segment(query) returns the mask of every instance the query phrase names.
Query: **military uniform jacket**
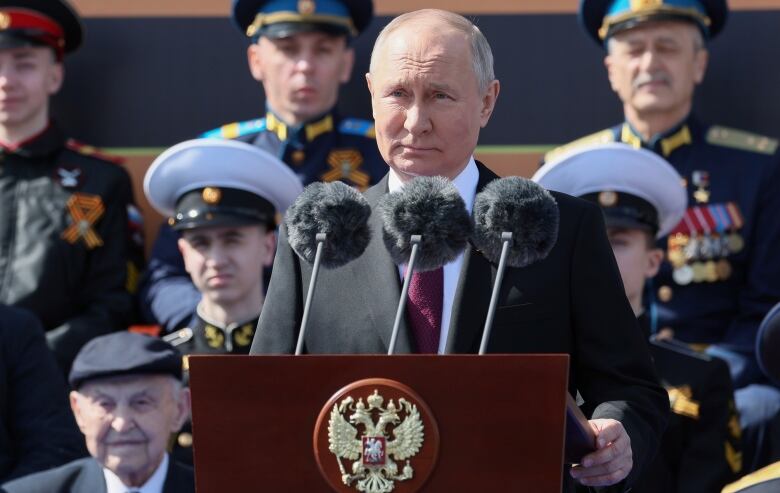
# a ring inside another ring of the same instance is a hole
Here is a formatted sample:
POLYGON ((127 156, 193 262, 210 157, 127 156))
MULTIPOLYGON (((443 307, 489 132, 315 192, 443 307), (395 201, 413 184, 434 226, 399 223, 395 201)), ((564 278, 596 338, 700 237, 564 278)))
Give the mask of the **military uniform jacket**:
POLYGON ((582 144, 619 141, 653 150, 671 163, 684 179, 689 193, 689 209, 683 222, 666 238, 661 239, 659 245, 667 251, 667 259, 655 280, 655 297, 658 303, 658 328, 672 327, 676 337, 686 342, 703 343, 719 343, 745 353, 752 354, 758 327, 763 317, 780 299, 780 257, 776 252, 780 239, 780 158, 775 140, 733 129, 703 124, 692 116, 679 125, 649 142, 643 142, 627 123, 591 135, 549 153, 544 160, 582 144), (672 265, 675 255, 680 256, 677 267, 672 265))
POLYGON ((131 183, 127 172, 120 166, 92 155, 94 149, 67 141, 60 129, 52 124, 43 133, 12 150, 0 148, 0 302, 29 309, 39 317, 47 331, 47 339, 61 366, 66 370, 82 345, 95 336, 128 327, 134 305, 128 289, 128 263, 130 244, 128 208, 132 203, 131 183))
MULTIPOLYGON (((363 190, 379 181, 387 171, 387 166, 378 151, 372 122, 353 118, 343 118, 334 110, 325 115, 297 128, 288 127, 270 112, 265 118, 229 124, 205 133, 202 137, 234 139, 252 144, 277 156, 296 172, 304 185, 319 181, 327 182, 340 180, 363 190)), ((186 272, 176 242, 178 235, 165 224, 160 229, 141 287, 142 308, 147 321, 160 324, 166 333, 182 327, 186 324, 200 299, 200 295, 195 288, 186 272)))
POLYGON ((68 403, 66 383, 51 353, 47 347, 42 328, 33 315, 20 309, 0 305, 0 483, 29 474, 58 466, 87 454, 83 438, 77 426, 68 403))
MULTIPOLYGON (((611 418, 621 421, 630 437, 635 467, 626 482, 631 483, 640 469, 654 454, 669 412, 668 398, 657 382, 646 346, 626 299, 606 235, 602 216, 596 205, 563 194, 553 193, 560 212, 558 240, 547 258, 526 267, 506 269, 487 352, 496 353, 570 353, 569 389, 573 396, 578 390, 584 399, 583 412, 591 418, 611 418)), ((375 206, 388 191, 387 178, 364 193, 373 210, 369 223, 372 238, 363 255, 341 268, 321 269, 305 341, 305 352, 315 354, 386 354, 401 290, 399 272, 382 242, 382 220, 375 206)), ((282 225, 272 278, 250 354, 292 354, 295 348, 312 267, 301 260, 289 245, 282 225)), ((477 353, 497 266, 489 262, 479 251, 467 246, 453 304, 449 337, 445 346, 448 353, 477 353)), ((414 352, 414 339, 403 320, 396 347, 398 354, 414 352)), ((478 192, 497 176, 479 162, 478 192)), ((566 491, 571 491, 571 478, 565 473, 566 491)), ((622 491, 622 484, 610 490, 622 491)))
POLYGON ((184 355, 196 354, 248 354, 258 321, 258 317, 239 323, 235 323, 225 326, 209 321, 196 312, 186 327, 164 336, 163 339, 175 346, 184 355))
MULTIPOLYGON (((3 485, 0 491, 8 493, 105 493, 107 489, 103 471, 101 466, 94 458, 90 457, 71 462, 58 468, 34 474, 3 485)), ((170 458, 162 493, 194 493, 195 489, 193 470, 171 459, 170 458)))
MULTIPOLYGON (((682 493, 686 492, 719 493, 724 486, 737 477, 741 469, 741 451, 739 418, 735 410, 733 388, 728 367, 724 361, 691 351, 683 344, 670 341, 650 341, 650 350, 657 371, 662 383, 668 392, 672 413, 662 438, 658 454, 636 483, 633 492, 638 493, 682 493)), ((647 315, 639 317, 640 326, 649 330, 649 321, 647 315)))

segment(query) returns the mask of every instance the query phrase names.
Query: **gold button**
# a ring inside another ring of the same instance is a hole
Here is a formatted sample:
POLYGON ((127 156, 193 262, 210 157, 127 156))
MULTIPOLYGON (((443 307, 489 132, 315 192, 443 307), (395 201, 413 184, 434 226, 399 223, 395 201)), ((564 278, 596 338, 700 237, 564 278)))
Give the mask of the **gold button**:
POLYGON ((191 447, 193 443, 193 437, 191 433, 183 432, 178 435, 177 441, 179 446, 185 448, 191 447))
POLYGON ((294 164, 299 165, 304 161, 305 157, 305 152, 301 150, 296 150, 291 154, 291 158, 294 164))
POLYGON ((665 303, 669 302, 672 298, 673 292, 671 287, 666 285, 660 287, 658 291, 658 298, 661 302, 665 303))

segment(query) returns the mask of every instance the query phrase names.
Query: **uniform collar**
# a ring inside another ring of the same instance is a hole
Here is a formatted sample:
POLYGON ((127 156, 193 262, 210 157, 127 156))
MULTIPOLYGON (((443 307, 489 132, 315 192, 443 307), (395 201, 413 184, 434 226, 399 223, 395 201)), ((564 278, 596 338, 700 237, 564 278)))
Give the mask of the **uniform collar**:
POLYGON ((194 318, 192 330, 196 333, 196 337, 203 337, 207 345, 211 348, 225 351, 231 354, 235 350, 245 350, 248 352, 259 318, 259 314, 253 318, 242 322, 224 325, 208 319, 202 312, 199 304, 194 318))
POLYGON ((303 124, 294 126, 287 124, 271 110, 269 108, 266 114, 266 126, 267 130, 276 134, 280 141, 295 140, 308 143, 312 141, 321 135, 333 131, 335 118, 332 110, 303 124))
POLYGON ((686 145, 693 143, 693 134, 691 130, 691 118, 689 117, 679 123, 666 131, 655 135, 647 142, 643 141, 639 133, 632 126, 629 122, 624 122, 621 128, 619 137, 621 142, 628 144, 636 148, 646 148, 654 151, 666 158, 676 150, 686 145))
POLYGON ((0 154, 13 154, 28 158, 33 157, 46 156, 61 149, 65 144, 66 139, 64 134, 54 122, 50 122, 45 129, 21 142, 12 145, 0 142, 0 154))
POLYGON ((162 493, 167 473, 169 461, 168 453, 165 453, 160 463, 155 471, 145 484, 139 487, 129 487, 123 484, 117 475, 107 468, 103 468, 104 477, 106 482, 107 489, 107 493, 125 493, 129 491, 144 493, 162 493))

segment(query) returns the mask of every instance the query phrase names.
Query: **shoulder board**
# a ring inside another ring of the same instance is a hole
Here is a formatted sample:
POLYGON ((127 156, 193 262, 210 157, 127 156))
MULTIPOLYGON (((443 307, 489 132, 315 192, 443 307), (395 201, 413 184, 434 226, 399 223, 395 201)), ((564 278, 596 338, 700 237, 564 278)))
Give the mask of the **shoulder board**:
POLYGON ((201 138, 233 139, 252 133, 260 132, 266 130, 266 119, 264 118, 257 119, 241 122, 234 122, 206 132, 200 135, 201 138))
POLYGON ((361 136, 373 139, 375 138, 375 129, 373 121, 355 118, 347 118, 342 120, 339 126, 338 131, 343 134, 361 136))
POLYGON ((112 155, 105 153, 93 146, 71 139, 66 140, 66 148, 79 154, 93 157, 119 165, 124 164, 124 159, 121 157, 112 155))
POLYGON ((774 154, 778 147, 778 141, 769 137, 740 130, 721 126, 712 126, 708 131, 706 137, 706 141, 711 144, 724 147, 732 148, 769 155, 774 154))
POLYGON ((189 341, 193 338, 193 331, 191 328, 187 327, 162 336, 162 339, 170 344, 175 347, 185 343, 189 341))
POLYGON ((545 154, 544 158, 544 162, 549 162, 562 155, 579 147, 592 144, 605 143, 610 143, 615 141, 615 135, 613 129, 606 129, 578 139, 569 143, 553 149, 545 154))

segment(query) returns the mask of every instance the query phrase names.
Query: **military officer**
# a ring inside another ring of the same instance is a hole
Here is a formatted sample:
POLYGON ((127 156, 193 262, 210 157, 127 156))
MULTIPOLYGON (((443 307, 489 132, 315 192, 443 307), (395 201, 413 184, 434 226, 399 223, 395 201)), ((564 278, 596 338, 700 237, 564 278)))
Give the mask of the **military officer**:
MULTIPOLYGON (((144 181, 144 190, 151 204, 165 217, 170 217, 171 228, 181 234, 178 243, 186 269, 201 296, 196 308, 191 312, 186 326, 162 337, 185 354, 248 354, 264 300, 264 268, 272 263, 276 247, 276 216, 283 213, 303 189, 300 181, 287 165, 269 153, 249 144, 233 141, 209 139, 198 139, 176 145, 158 157, 149 169, 144 181)), ((192 464, 193 431, 188 422, 177 437, 173 454, 181 462, 192 464)))
MULTIPOLYGON (((725 0, 664 0, 645 2, 622 0, 582 0, 579 16, 590 37, 607 49, 605 64, 610 84, 623 103, 625 122, 555 150, 545 159, 554 159, 555 154, 589 142, 621 142, 654 151, 672 164, 684 180, 690 205, 681 222, 659 241, 665 252, 665 260, 655 281, 654 295, 658 308, 652 331, 669 335, 725 359, 729 364, 746 439, 754 435, 755 425, 766 421, 780 409, 780 394, 774 388, 758 385, 765 381, 756 363, 754 345, 760 320, 780 298, 780 263, 772 247, 780 242, 780 224, 775 211, 780 210, 780 156, 776 140, 741 130, 705 123, 692 114, 692 100, 695 87, 703 81, 709 55, 706 43, 722 31, 728 12, 725 0)), ((762 460, 746 457, 747 471, 759 466, 762 460)), ((748 456, 756 448, 747 444, 744 450, 748 456)))
MULTIPOLYGON (((341 180, 362 190, 377 182, 386 172, 387 168, 377 149, 372 122, 340 115, 336 108, 339 86, 349 80, 354 60, 353 39, 366 28, 372 19, 373 7, 371 0, 233 0, 233 19, 240 32, 251 42, 247 52, 250 74, 263 85, 266 98, 266 113, 264 117, 244 122, 235 122, 205 133, 205 137, 234 139, 250 143, 279 157, 299 176, 304 185, 317 181, 341 180)), ((185 324, 199 296, 187 277, 177 250, 175 233, 163 225, 156 242, 142 288, 142 305, 148 317, 170 331, 185 324)))
POLYGON ((131 294, 139 266, 129 262, 132 234, 128 221, 128 210, 133 211, 130 178, 123 168, 91 147, 69 139, 49 115, 49 98, 59 90, 63 81, 63 57, 79 47, 82 37, 81 21, 68 4, 60 0, 0 0, 0 303, 30 309, 43 322, 48 342, 62 368, 66 370, 82 345, 97 335, 126 327, 130 322, 133 305, 131 294))
POLYGON ((672 414, 655 459, 637 480, 632 490, 637 493, 718 492, 727 483, 735 479, 740 469, 740 428, 734 405, 733 388, 727 365, 723 360, 698 353, 675 341, 650 338, 650 324, 655 312, 643 295, 645 284, 658 272, 664 252, 655 245, 655 237, 665 237, 679 221, 686 209, 687 199, 679 174, 661 158, 648 150, 636 149, 624 144, 614 143, 583 146, 545 164, 533 178, 546 188, 571 194, 599 204, 604 212, 609 237, 628 298, 642 328, 650 339, 650 349, 658 375, 669 394, 672 414))
POLYGON ((239 142, 208 139, 196 139, 176 145, 159 156, 148 170, 144 182, 144 190, 153 207, 168 218, 172 228, 182 234, 178 242, 187 271, 202 297, 190 316, 187 327, 164 337, 184 353, 225 353, 248 354, 264 299, 263 268, 272 263, 276 245, 276 215, 285 211, 303 189, 300 181, 286 165, 274 156, 256 147, 239 142))

